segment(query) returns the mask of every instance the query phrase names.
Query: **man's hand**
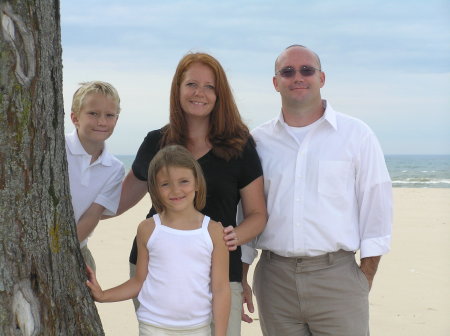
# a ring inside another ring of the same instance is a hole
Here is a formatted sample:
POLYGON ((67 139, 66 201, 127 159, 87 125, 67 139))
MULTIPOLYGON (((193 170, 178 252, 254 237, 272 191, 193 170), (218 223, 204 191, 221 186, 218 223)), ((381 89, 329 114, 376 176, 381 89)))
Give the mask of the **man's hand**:
POLYGON ((374 257, 370 257, 362 258, 361 261, 360 268, 361 270, 365 275, 369 283, 369 290, 371 289, 374 277, 376 273, 381 257, 382 256, 372 256, 374 257))
POLYGON ((254 308, 252 296, 252 291, 250 285, 246 282, 248 281, 244 281, 242 282, 243 290, 243 294, 242 292, 243 298, 243 305, 241 315, 241 320, 248 323, 252 323, 254 321, 253 320, 249 315, 245 313, 245 303, 247 306, 248 312, 253 313, 254 313, 254 308))

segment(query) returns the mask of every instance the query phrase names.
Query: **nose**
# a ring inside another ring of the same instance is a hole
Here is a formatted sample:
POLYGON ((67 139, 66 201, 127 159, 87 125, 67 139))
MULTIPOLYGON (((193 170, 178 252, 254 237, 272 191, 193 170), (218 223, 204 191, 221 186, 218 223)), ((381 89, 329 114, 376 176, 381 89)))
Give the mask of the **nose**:
POLYGON ((294 81, 303 81, 304 79, 299 70, 296 70, 294 76, 294 81))
POLYGON ((104 125, 108 122, 107 121, 106 115, 100 114, 97 119, 97 124, 100 125, 104 125))
POLYGON ((195 96, 203 96, 205 95, 204 90, 205 89, 199 86, 197 87, 196 88, 194 92, 195 96))

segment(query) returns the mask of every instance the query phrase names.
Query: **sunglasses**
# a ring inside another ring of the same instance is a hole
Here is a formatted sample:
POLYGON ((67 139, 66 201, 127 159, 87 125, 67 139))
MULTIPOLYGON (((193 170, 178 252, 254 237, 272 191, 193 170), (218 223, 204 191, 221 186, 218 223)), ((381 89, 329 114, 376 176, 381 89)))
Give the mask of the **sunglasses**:
POLYGON ((297 71, 302 75, 302 76, 307 77, 314 75, 316 71, 321 71, 321 69, 306 65, 302 65, 299 70, 297 70, 293 67, 292 66, 288 66, 283 68, 277 72, 282 77, 286 78, 290 78, 294 77, 297 71))

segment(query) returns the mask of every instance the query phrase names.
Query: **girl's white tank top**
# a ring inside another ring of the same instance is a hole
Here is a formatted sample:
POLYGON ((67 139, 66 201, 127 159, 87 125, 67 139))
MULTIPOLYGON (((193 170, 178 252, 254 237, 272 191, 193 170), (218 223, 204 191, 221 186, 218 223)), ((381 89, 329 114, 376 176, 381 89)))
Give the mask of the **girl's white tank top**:
POLYGON ((155 213, 153 217, 155 224, 155 228, 147 243, 149 255, 148 273, 138 297, 140 304, 137 314, 137 320, 157 326, 172 328, 187 328, 206 325, 211 322, 212 314, 211 269, 211 264, 213 245, 208 229, 210 218, 205 215, 200 229, 192 230, 178 230, 162 225, 159 215, 155 213))

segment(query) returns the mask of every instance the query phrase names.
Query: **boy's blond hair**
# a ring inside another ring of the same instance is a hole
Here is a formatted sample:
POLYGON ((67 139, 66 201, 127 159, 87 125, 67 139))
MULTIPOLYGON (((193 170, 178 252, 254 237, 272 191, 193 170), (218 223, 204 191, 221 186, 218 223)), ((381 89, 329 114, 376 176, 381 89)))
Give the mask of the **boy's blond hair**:
POLYGON ((117 114, 121 113, 120 112, 120 99, 117 91, 110 83, 99 81, 92 81, 80 83, 81 86, 75 92, 73 96, 71 112, 78 116, 82 108, 86 98, 89 94, 98 93, 110 98, 114 101, 117 107, 117 114))
POLYGON ((149 164, 147 183, 153 206, 158 213, 160 213, 165 210, 165 208, 160 196, 156 179, 157 174, 163 169, 167 169, 169 167, 177 167, 190 169, 192 172, 196 181, 196 190, 194 201, 194 206, 196 210, 200 211, 205 207, 206 201, 206 184, 202 170, 198 162, 193 156, 185 147, 178 145, 171 145, 163 148, 158 152, 149 164))

